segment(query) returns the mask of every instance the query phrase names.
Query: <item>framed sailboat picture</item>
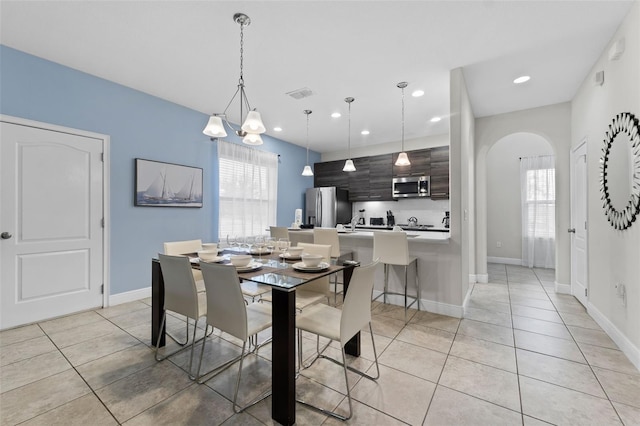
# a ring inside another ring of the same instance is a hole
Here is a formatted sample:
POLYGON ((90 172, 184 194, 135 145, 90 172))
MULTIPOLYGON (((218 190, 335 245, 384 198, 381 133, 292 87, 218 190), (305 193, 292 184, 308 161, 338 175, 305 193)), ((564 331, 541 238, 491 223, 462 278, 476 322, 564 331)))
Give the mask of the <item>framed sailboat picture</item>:
POLYGON ((134 205, 139 206, 162 207, 203 207, 203 169, 195 167, 135 158, 135 196, 134 205))

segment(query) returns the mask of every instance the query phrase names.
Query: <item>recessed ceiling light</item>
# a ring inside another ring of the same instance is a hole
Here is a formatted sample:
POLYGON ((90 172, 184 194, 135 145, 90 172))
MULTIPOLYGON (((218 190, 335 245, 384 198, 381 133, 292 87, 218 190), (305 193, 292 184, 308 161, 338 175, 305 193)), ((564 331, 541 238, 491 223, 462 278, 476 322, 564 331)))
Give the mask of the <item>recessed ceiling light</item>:
POLYGON ((513 83, 516 84, 521 84, 526 82, 530 80, 530 76, 526 75, 523 75, 513 80, 513 83))
POLYGON ((422 90, 417 90, 413 92, 412 91, 412 96, 415 97, 420 97, 424 95, 424 91, 422 90))
POLYGON ((331 114, 332 119, 333 118, 337 118, 341 117, 341 113, 337 112, 335 112, 331 114))
POLYGON ((431 117, 430 122, 435 123, 441 121, 441 117, 438 117, 436 116, 432 118, 431 117))
POLYGON ((367 130, 362 130, 361 133, 363 135, 368 135, 371 133, 367 130))
POLYGON ((273 130, 277 132, 281 132, 283 129, 280 127, 274 127, 273 130))

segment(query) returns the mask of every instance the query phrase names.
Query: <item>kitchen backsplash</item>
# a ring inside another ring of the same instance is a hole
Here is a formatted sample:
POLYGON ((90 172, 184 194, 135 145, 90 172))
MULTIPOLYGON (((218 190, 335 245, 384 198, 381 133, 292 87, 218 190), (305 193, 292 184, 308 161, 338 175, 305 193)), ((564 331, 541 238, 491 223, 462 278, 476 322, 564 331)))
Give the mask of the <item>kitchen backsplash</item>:
POLYGON ((353 203, 353 214, 357 214, 360 210, 364 209, 365 224, 369 225, 371 217, 380 217, 384 218, 384 224, 387 224, 386 219, 388 209, 394 214, 396 224, 407 224, 410 217, 414 217, 418 219, 418 224, 423 225, 432 225, 436 227, 443 227, 442 221, 445 215, 445 211, 450 211, 450 205, 449 200, 437 200, 412 198, 398 201, 375 201, 357 202, 353 203))

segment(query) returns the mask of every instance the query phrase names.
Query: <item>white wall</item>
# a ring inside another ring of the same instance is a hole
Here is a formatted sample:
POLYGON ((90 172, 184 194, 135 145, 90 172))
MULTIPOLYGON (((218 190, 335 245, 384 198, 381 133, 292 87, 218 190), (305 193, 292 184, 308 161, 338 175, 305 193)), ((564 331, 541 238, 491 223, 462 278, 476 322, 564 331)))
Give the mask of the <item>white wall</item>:
POLYGON ((588 233, 589 312, 611 336, 632 361, 640 368, 640 223, 636 222, 625 231, 616 231, 607 222, 600 198, 599 163, 605 132, 616 113, 630 112, 640 116, 640 5, 637 1, 609 45, 584 81, 572 103, 572 146, 576 146, 586 137, 588 148, 588 233), (625 52, 619 60, 611 62, 608 58, 609 46, 621 38, 625 38, 625 52), (621 299, 615 295, 615 282, 625 283, 627 290, 627 302, 625 307, 621 299), (593 74, 604 69, 605 81, 601 87, 593 83, 593 74))
POLYGON ((461 67, 450 71, 450 188, 451 220, 450 233, 452 242, 458 243, 460 248, 460 268, 459 273, 461 298, 466 299, 470 287, 469 284, 476 281, 475 252, 475 172, 474 151, 475 125, 474 118, 464 76, 461 67))
POLYGON ((522 239, 520 168, 520 157, 531 157, 545 155, 553 155, 553 150, 547 141, 539 135, 527 133, 515 133, 501 139, 490 148, 486 157, 486 177, 487 235, 487 257, 492 261, 517 264, 521 264, 522 239), (499 241, 502 247, 496 247, 499 241))
POLYGON ((509 135, 525 132, 538 135, 548 141, 552 148, 556 164, 556 285, 570 285, 570 238, 566 230, 570 227, 570 196, 569 181, 570 173, 569 164, 571 137, 571 105, 566 103, 486 117, 476 119, 475 145, 476 149, 476 206, 477 210, 476 221, 476 250, 477 274, 486 276, 487 252, 487 170, 486 159, 488 151, 496 142, 509 135))

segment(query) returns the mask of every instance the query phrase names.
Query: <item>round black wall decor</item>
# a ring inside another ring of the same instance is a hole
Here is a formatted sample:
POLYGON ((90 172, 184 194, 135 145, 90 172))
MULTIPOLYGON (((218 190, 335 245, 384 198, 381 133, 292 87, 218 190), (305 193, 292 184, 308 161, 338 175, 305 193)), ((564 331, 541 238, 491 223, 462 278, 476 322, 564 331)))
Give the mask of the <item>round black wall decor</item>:
POLYGON ((623 230, 630 227, 640 213, 640 127, 638 118, 629 112, 617 113, 605 134, 604 144, 600 161, 600 190, 602 194, 603 206, 608 222, 617 230, 623 230), (610 171, 611 165, 609 161, 612 145, 618 135, 622 136, 615 143, 630 143, 631 161, 630 174, 631 190, 626 205, 622 210, 618 210, 612 205, 610 189, 610 171))

